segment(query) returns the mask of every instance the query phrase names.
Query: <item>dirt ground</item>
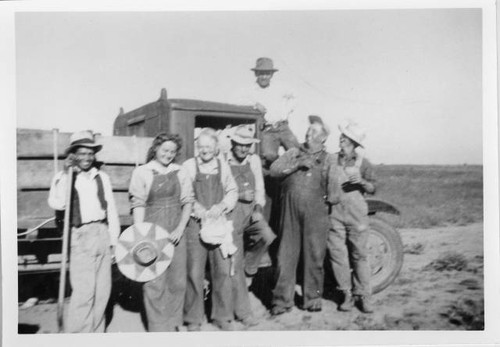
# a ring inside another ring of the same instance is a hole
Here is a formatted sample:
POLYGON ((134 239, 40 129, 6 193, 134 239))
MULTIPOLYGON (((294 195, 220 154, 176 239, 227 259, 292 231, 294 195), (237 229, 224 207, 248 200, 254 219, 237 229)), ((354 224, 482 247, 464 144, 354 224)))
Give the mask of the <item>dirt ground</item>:
MULTIPOLYGON (((405 257, 402 271, 394 283, 383 291, 374 295, 375 314, 362 314, 357 310, 347 313, 337 311, 336 296, 333 290, 326 290, 322 313, 311 313, 295 308, 290 312, 278 317, 271 319, 262 301, 252 294, 252 303, 255 314, 261 322, 249 330, 440 330, 483 329, 484 324, 483 279, 483 224, 472 224, 467 226, 457 226, 428 229, 400 229, 405 247, 405 257)), ((40 303, 32 307, 19 310, 19 332, 34 333, 52 333, 57 331, 56 320, 56 305, 52 303, 40 303)), ((113 309, 107 332, 141 332, 145 331, 140 314, 116 304, 113 309)), ((213 326, 207 323, 202 326, 202 330, 218 330, 213 326)), ((244 329, 240 324, 237 328, 244 329)))

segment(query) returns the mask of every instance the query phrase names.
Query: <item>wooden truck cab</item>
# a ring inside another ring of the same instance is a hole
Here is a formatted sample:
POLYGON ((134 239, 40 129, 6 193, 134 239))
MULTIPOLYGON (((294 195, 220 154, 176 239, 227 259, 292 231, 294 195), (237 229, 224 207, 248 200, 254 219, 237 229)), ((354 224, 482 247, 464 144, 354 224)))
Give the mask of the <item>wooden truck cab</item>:
MULTIPOLYGON (((96 136, 96 141, 103 145, 103 150, 97 153, 96 160, 103 163, 101 169, 110 176, 121 224, 123 229, 132 224, 132 220, 128 198, 128 189, 131 175, 134 168, 146 161, 146 154, 154 136, 161 132, 177 133, 183 138, 183 145, 178 159, 179 163, 194 155, 195 128, 211 127, 220 130, 240 124, 254 124, 258 135, 262 114, 249 106, 240 106, 222 103, 183 99, 168 99, 164 88, 158 100, 126 113, 121 111, 114 123, 113 136, 96 136)), ((51 180, 54 174, 62 169, 65 148, 69 145, 70 134, 47 130, 17 129, 17 203, 18 219, 18 264, 20 273, 54 271, 60 268, 61 234, 57 229, 54 221, 50 221, 34 232, 27 235, 22 235, 54 216, 54 211, 48 205, 47 201, 51 180)))

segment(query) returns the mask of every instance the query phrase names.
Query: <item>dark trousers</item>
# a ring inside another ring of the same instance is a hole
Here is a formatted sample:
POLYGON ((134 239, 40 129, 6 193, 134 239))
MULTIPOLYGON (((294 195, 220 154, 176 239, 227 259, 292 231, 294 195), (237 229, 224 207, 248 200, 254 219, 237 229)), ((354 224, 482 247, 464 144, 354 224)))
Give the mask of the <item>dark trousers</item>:
POLYGON ((186 284, 186 239, 183 237, 175 248, 173 259, 165 272, 153 281, 145 283, 143 288, 144 294, 144 303, 148 320, 148 331, 152 332, 175 331, 176 327, 182 326, 183 322, 183 312, 186 284))
POLYGON ((277 159, 280 146, 283 146, 287 150, 293 147, 299 147, 299 143, 296 137, 290 129, 287 121, 281 121, 273 125, 266 125, 260 134, 261 144, 261 156, 264 160, 265 165, 269 165, 277 159))
POLYGON ((187 245, 187 283, 184 310, 184 321, 189 324, 201 324, 203 320, 204 310, 203 286, 205 275, 206 262, 209 261, 212 290, 211 293, 212 305, 211 320, 226 321, 233 319, 232 293, 232 284, 230 274, 230 258, 224 259, 219 248, 215 246, 208 245, 202 242, 199 236, 200 226, 198 222, 191 218, 186 229, 185 234, 187 245))
POLYGON ((303 268, 299 270, 303 278, 303 306, 306 310, 322 298, 324 278, 323 264, 326 251, 326 245, 328 229, 328 209, 321 196, 308 195, 306 191, 293 191, 284 195, 281 202, 283 206, 281 228, 281 238, 278 250, 277 282, 273 292, 273 306, 289 308, 294 305, 294 298, 297 270, 301 256, 302 258, 303 268))
POLYGON ((245 264, 244 249, 243 245, 244 241, 242 232, 233 232, 233 241, 238 250, 233 256, 234 268, 234 273, 231 278, 233 289, 233 304, 234 314, 237 319, 242 320, 252 315, 248 289, 246 283, 244 268, 245 264))

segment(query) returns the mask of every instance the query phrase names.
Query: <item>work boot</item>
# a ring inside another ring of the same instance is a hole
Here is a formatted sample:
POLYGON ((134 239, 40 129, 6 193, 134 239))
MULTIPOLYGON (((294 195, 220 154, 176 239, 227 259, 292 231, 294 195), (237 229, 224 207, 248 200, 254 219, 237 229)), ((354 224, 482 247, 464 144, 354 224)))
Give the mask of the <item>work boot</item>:
POLYGON ((271 313, 271 316, 274 317, 278 316, 291 311, 293 309, 290 307, 285 307, 277 306, 273 306, 270 313, 271 313))
POLYGON ((344 293, 344 297, 342 302, 339 306, 339 311, 348 312, 352 310, 354 306, 354 300, 350 291, 345 291, 344 293))
POLYGON ((251 327, 255 326, 259 324, 259 321, 252 315, 250 315, 242 319, 241 320, 240 322, 246 327, 251 327))
POLYGON ((201 327, 200 324, 196 324, 195 323, 191 324, 188 324, 187 327, 187 331, 201 331, 201 327))
POLYGON ((236 328, 233 321, 222 321, 214 320, 213 323, 216 326, 221 330, 226 331, 235 331, 236 329, 236 328))
POLYGON ((365 296, 359 296, 358 301, 360 311, 364 313, 372 313, 374 312, 373 305, 370 298, 365 296))

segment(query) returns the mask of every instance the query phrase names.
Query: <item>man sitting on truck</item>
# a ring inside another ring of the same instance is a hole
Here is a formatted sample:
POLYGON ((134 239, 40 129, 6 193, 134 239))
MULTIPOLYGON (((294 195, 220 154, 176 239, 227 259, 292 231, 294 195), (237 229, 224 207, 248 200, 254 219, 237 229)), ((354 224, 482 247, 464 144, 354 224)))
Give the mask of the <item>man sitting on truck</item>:
POLYGON ((64 170, 56 174, 52 181, 48 201, 49 205, 54 209, 60 211, 66 209, 66 197, 69 167, 73 167, 76 176, 72 188, 72 198, 70 202, 71 230, 70 269, 70 279, 72 291, 65 328, 65 332, 77 333, 96 332, 105 332, 105 310, 111 293, 111 266, 112 248, 116 244, 120 231, 120 226, 109 177, 95 166, 95 154, 102 149, 102 145, 96 144, 91 131, 81 131, 73 134, 70 139, 71 143, 66 152, 67 156, 64 165, 64 170))
POLYGON ((289 128, 288 121, 290 116, 294 113, 296 96, 285 88, 277 84, 271 84, 272 76, 279 70, 274 68, 273 60, 264 56, 257 59, 255 68, 250 69, 255 72, 256 84, 245 96, 245 101, 252 103, 254 107, 264 114, 264 123, 261 127, 261 156, 264 161, 264 166, 268 167, 277 159, 280 146, 287 150, 293 147, 299 147, 299 143, 296 137, 289 128))

